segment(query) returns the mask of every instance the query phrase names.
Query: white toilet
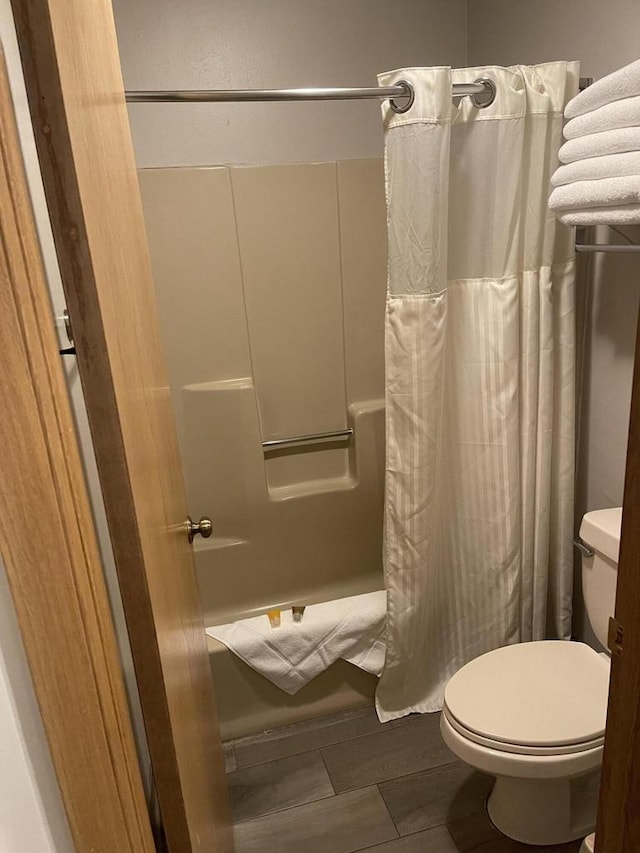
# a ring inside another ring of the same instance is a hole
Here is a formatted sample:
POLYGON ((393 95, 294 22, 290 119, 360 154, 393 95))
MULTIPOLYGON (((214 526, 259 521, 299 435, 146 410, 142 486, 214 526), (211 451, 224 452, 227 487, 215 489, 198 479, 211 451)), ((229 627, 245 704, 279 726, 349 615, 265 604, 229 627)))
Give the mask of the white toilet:
MULTIPOLYGON (((609 676, 609 657, 582 642, 542 641, 513 645, 491 651, 468 663, 452 677, 446 688, 441 723, 442 736, 452 751, 466 763, 497 778, 487 805, 493 824, 504 834, 520 842, 536 845, 560 844, 586 835, 594 830, 606 716, 609 676)), ((606 645, 609 616, 613 616, 622 509, 614 508, 585 514, 579 533, 586 548, 582 561, 583 592, 588 619, 601 645, 606 645)))

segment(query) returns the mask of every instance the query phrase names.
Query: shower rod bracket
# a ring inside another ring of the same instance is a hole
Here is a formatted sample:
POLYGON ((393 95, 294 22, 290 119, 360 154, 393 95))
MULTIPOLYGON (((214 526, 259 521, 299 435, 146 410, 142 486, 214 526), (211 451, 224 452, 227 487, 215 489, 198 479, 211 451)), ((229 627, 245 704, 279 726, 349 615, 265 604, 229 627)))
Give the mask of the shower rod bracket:
POLYGON ((392 97, 389 101, 389 105, 395 113, 400 114, 407 112, 413 105, 415 98, 415 91, 413 86, 410 82, 403 79, 396 82, 396 85, 402 87, 406 90, 406 95, 401 97, 406 98, 405 103, 401 104, 396 103, 396 99, 392 97))
POLYGON ((484 86, 485 91, 477 94, 472 94, 470 97, 471 102, 476 108, 481 109, 488 107, 494 102, 497 92, 497 88, 495 82, 490 77, 480 77, 475 80, 474 84, 480 85, 484 86))

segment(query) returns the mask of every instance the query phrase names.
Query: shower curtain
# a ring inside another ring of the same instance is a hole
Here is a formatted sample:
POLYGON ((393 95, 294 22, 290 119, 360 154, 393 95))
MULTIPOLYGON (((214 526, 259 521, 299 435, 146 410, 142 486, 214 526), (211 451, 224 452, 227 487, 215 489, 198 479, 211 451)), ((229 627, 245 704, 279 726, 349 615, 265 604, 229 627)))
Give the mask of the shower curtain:
POLYGON ((451 69, 446 67, 402 70, 379 76, 382 87, 406 79, 415 86, 415 103, 406 113, 397 113, 384 101, 385 161, 389 246, 388 289, 386 316, 386 455, 384 569, 388 594, 387 661, 376 695, 381 720, 441 709, 446 682, 466 661, 502 645, 544 638, 570 638, 571 625, 574 452, 574 256, 571 231, 557 223, 547 208, 550 175, 556 167, 565 101, 578 90, 578 63, 555 62, 533 67, 451 69), (478 110, 467 96, 452 102, 452 83, 472 81, 482 75, 494 79, 498 93, 492 106, 478 110))

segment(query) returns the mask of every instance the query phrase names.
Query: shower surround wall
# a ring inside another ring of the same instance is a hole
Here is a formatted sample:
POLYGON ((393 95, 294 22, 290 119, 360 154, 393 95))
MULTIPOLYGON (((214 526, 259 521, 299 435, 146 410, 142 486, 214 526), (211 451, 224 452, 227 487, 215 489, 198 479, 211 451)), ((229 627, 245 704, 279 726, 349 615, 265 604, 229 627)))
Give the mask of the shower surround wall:
POLYGON ((383 420, 383 333, 386 249, 382 164, 377 160, 358 160, 336 163, 283 166, 141 170, 140 177, 192 516, 210 515, 216 523, 212 539, 196 541, 196 564, 207 624, 215 624, 298 601, 308 603, 381 588, 381 522, 384 443, 383 420), (263 454, 263 440, 348 428, 355 430, 352 441, 263 454))
MULTIPOLYGON (((308 604, 382 588, 381 542, 384 451, 384 385, 383 323, 386 280, 386 234, 382 160, 368 159, 332 163, 226 168, 146 169, 139 172, 191 513, 214 518, 214 536, 194 542, 197 573, 207 624, 221 623, 297 602, 308 604), (352 441, 263 454, 263 440, 348 428, 355 430, 352 441)), ((236 734, 316 710, 358 703, 371 698, 376 680, 344 663, 292 700, 210 641, 225 733, 236 734)))

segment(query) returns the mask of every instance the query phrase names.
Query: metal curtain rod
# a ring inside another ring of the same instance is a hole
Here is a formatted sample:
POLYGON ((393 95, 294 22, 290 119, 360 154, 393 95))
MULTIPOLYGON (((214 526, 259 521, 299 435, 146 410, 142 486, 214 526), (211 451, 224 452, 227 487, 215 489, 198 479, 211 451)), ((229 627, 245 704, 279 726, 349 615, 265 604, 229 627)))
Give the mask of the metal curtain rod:
MULTIPOLYGON (((375 99, 389 99, 393 108, 399 112, 406 112, 414 101, 414 89, 409 81, 399 80, 396 85, 388 87, 342 88, 252 89, 224 90, 178 90, 126 91, 126 101, 131 103, 152 102, 172 103, 179 102, 258 102, 375 99), (394 99, 406 99, 405 103, 396 104, 394 99)), ((494 101, 496 90, 495 83, 490 78, 480 78, 471 83, 453 83, 453 97, 471 96, 475 106, 480 108, 488 106, 494 101)))
MULTIPOLYGON (((157 103, 250 102, 298 101, 413 98, 413 86, 408 81, 400 80, 395 86, 385 87, 325 87, 274 89, 198 90, 129 90, 125 92, 126 101, 132 103, 157 103)), ((491 78, 481 77, 471 83, 453 83, 453 97, 471 96, 477 106, 488 106, 495 96, 496 85, 491 78)), ((582 90, 592 83, 592 78, 581 76, 578 87, 582 90)))
MULTIPOLYGON (((399 80, 396 85, 388 87, 324 87, 277 89, 196 90, 132 90, 124 92, 128 103, 215 103, 248 102, 278 102, 332 100, 378 99, 390 99, 393 108, 400 112, 406 112, 414 102, 414 90, 412 84, 404 80, 399 80), (408 100, 400 105, 394 103, 397 98, 408 100)), ((453 83, 453 97, 470 96, 475 106, 480 108, 488 106, 495 100, 496 88, 494 81, 487 77, 481 77, 470 83, 453 83)), ((581 90, 591 84, 592 78, 582 77, 578 83, 581 90)))

